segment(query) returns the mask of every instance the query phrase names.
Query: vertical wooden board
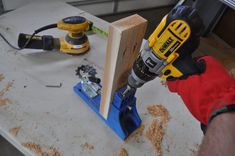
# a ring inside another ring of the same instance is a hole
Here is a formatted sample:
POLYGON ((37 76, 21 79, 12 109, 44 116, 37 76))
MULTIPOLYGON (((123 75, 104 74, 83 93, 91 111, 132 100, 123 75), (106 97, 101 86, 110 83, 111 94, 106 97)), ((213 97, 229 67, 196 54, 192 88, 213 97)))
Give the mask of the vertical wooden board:
POLYGON ((109 33, 107 46, 106 53, 106 59, 104 73, 102 88, 100 111, 104 118, 108 117, 109 108, 111 103, 114 92, 125 84, 127 83, 128 74, 131 69, 133 64, 139 53, 142 41, 146 30, 147 24, 147 20, 136 14, 111 23, 109 27, 109 33))

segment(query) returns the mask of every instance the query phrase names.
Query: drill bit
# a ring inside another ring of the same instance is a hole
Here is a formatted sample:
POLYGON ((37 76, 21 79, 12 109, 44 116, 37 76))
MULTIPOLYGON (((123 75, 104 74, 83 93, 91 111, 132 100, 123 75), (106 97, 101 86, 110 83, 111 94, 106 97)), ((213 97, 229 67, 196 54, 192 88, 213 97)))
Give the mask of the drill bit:
POLYGON ((127 84, 127 88, 123 91, 122 96, 125 97, 125 96, 132 88, 128 85, 127 84))

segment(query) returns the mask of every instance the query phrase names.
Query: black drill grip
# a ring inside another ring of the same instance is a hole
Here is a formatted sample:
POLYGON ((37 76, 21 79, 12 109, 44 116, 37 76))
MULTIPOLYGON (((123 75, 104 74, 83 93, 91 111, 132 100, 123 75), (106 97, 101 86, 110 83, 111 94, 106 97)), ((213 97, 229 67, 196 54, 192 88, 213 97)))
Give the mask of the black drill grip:
POLYGON ((21 48, 36 49, 51 50, 55 48, 54 42, 54 38, 51 36, 47 35, 41 36, 35 35, 25 47, 25 45, 28 41, 31 36, 32 35, 20 33, 18 39, 18 46, 21 48))
MULTIPOLYGON (((200 74, 204 72, 205 68, 205 63, 202 61, 196 61, 198 60, 191 57, 193 56, 189 55, 185 55, 187 56, 182 57, 179 59, 178 59, 171 64, 178 69, 182 74, 183 72, 183 76, 178 79, 184 79, 191 75, 200 74)), ((167 80, 173 80, 178 78, 168 77, 167 80)))

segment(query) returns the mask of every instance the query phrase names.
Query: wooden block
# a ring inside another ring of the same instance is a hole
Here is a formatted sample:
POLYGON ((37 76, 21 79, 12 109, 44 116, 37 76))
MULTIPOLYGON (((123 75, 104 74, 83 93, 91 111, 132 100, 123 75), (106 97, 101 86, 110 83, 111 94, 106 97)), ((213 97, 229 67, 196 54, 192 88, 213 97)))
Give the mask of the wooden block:
POLYGON ((110 24, 109 28, 107 48, 106 51, 106 61, 105 65, 101 96, 100 114, 102 114, 107 120, 110 105, 114 92, 125 84, 127 83, 128 74, 131 69, 133 64, 139 53, 142 41, 146 30, 147 24, 147 20, 136 14, 131 16, 130 16, 114 22, 110 24))

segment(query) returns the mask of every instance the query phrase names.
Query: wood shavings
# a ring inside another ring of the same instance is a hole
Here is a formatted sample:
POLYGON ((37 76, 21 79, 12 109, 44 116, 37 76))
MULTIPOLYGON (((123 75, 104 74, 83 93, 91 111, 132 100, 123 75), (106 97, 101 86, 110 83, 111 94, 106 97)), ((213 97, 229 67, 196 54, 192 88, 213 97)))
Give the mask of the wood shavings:
POLYGON ((91 144, 88 144, 87 142, 85 143, 80 145, 80 147, 84 150, 93 150, 94 148, 95 147, 91 144))
POLYGON ((6 98, 4 98, 5 93, 9 91, 12 86, 14 81, 10 81, 12 82, 8 82, 8 83, 0 92, 0 106, 5 106, 3 105, 10 104, 11 103, 10 99, 6 98))
POLYGON ((60 154, 58 150, 54 147, 50 147, 49 150, 49 154, 48 152, 47 156, 60 156, 60 154))
POLYGON ((0 99, 0 106, 3 106, 7 104, 10 104, 12 102, 7 98, 3 98, 5 99, 0 99))
POLYGON ((147 106, 148 113, 154 117, 156 117, 160 118, 161 121, 165 123, 169 121, 169 113, 167 109, 161 105, 152 105, 148 107, 147 106))
POLYGON ((125 148, 121 148, 119 151, 119 152, 118 156, 128 156, 128 153, 126 149, 125 148))
POLYGON ((0 80, 1 82, 4 78, 5 79, 4 75, 2 74, 0 74, 0 80))
POLYGON ((157 156, 162 156, 162 152, 161 147, 162 140, 165 133, 162 126, 158 121, 159 120, 154 119, 156 120, 153 120, 146 133, 146 136, 150 141, 154 147, 157 152, 157 156))
POLYGON ((153 119, 151 123, 146 132, 146 136, 147 138, 151 143, 155 149, 157 153, 157 156, 162 156, 162 151, 161 146, 163 138, 165 134, 165 131, 166 125, 169 120, 169 114, 166 108, 161 105, 151 105, 153 106, 149 106, 147 109, 150 115, 151 115, 156 118, 154 119, 153 119))
POLYGON ((125 141, 126 144, 129 140, 133 139, 137 141, 138 143, 140 139, 143 134, 145 127, 146 126, 142 124, 138 129, 137 129, 129 136, 128 137, 125 141))
POLYGON ((43 150, 39 144, 36 144, 32 142, 28 142, 26 143, 22 143, 22 147, 23 146, 27 148, 31 151, 32 151, 38 156, 60 156, 60 154, 58 150, 54 147, 51 146, 45 150, 43 150))
POLYGON ((42 152, 41 146, 38 144, 37 144, 30 142, 26 142, 28 143, 23 143, 22 145, 30 150, 34 152, 38 155, 41 155, 45 152, 42 152))
POLYGON ((12 135, 17 136, 19 131, 21 127, 13 127, 15 128, 11 128, 9 131, 12 135))

